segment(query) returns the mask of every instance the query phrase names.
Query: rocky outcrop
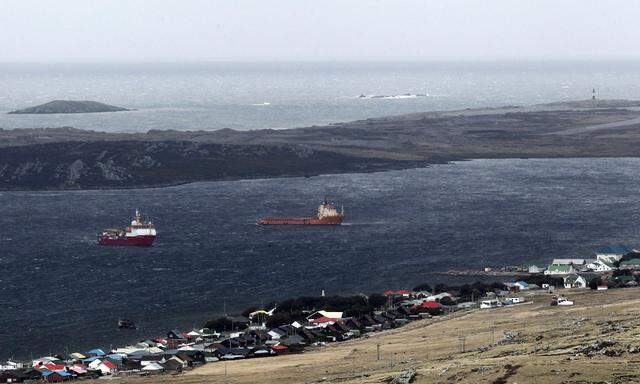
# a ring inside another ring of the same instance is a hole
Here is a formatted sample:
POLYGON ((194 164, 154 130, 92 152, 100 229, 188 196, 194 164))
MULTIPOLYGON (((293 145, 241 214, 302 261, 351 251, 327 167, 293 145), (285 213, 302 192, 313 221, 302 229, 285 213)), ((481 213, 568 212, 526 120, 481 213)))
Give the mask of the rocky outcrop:
POLYGON ((53 114, 86 113, 129 111, 129 109, 110 105, 94 101, 55 100, 50 102, 40 105, 8 112, 11 114, 53 114))

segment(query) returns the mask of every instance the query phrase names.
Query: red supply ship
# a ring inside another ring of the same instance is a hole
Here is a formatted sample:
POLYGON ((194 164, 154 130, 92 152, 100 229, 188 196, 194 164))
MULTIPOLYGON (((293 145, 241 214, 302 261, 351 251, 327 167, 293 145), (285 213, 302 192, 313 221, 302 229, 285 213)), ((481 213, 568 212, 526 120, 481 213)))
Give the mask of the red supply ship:
POLYGON ((98 236, 98 245, 104 245, 131 246, 151 246, 155 240, 156 234, 156 230, 151 221, 143 221, 143 220, 138 210, 136 210, 134 219, 131 223, 131 225, 124 230, 120 229, 108 229, 98 236))
POLYGON ((303 218, 282 218, 268 217, 260 219, 257 223, 263 225, 340 225, 344 218, 344 207, 342 207, 340 213, 337 209, 334 204, 330 203, 326 197, 318 209, 317 217, 303 218))

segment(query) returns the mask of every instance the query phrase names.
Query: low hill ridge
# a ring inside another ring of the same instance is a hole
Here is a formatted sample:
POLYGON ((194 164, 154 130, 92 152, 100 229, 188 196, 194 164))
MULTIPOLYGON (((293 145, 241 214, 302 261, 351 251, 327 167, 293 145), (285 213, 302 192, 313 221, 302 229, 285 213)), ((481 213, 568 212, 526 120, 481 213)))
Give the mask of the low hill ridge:
POLYGON ((53 100, 53 101, 43 104, 9 112, 9 114, 56 114, 79 113, 91 113, 108 112, 129 111, 129 109, 106 104, 94 101, 80 100, 53 100))

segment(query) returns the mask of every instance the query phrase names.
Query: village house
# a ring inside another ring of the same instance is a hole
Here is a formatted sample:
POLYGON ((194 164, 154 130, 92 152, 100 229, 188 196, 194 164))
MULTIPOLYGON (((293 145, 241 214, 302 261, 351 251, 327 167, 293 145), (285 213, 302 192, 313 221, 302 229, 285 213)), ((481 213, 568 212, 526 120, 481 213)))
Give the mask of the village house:
POLYGON ((588 260, 580 258, 557 258, 553 259, 552 264, 570 265, 570 264, 577 268, 577 267, 588 264, 588 260))
POLYGON ((590 269, 597 272, 609 272, 615 270, 616 268, 612 261, 610 261, 607 259, 598 259, 588 265, 589 269, 590 269))
POLYGON ((6 369, 8 370, 4 370, 0 371, 0 383, 18 383, 22 381, 20 374, 16 370, 12 370, 6 369))
POLYGON ((640 270, 640 259, 635 258, 630 260, 622 261, 620 264, 620 269, 631 270, 640 270))
POLYGON ((637 286, 637 283, 635 279, 635 276, 625 275, 619 275, 614 278, 615 281, 623 284, 626 286, 637 286))
POLYGON ((152 362, 142 367, 141 369, 143 372, 152 373, 157 373, 164 372, 164 367, 158 363, 156 362, 152 362))
POLYGON ((405 298, 409 298, 411 296, 412 292, 408 290, 388 290, 384 292, 384 296, 390 297, 391 296, 397 296, 405 298))
POLYGON ((586 288, 588 284, 586 278, 580 275, 576 274, 571 274, 564 277, 564 287, 567 288, 586 288))
POLYGON ((546 275, 562 275, 573 274, 577 272, 573 265, 574 264, 569 264, 551 263, 547 269, 544 273, 546 275))
POLYGON ((320 310, 315 312, 308 316, 307 315, 307 320, 314 319, 312 318, 324 317, 333 319, 338 320, 342 318, 343 314, 343 312, 339 312, 335 311, 331 312, 331 311, 320 310))
POLYGON ((436 301, 440 302, 442 300, 446 298, 453 300, 455 299, 453 295, 451 293, 445 292, 440 293, 431 295, 426 298, 426 301, 436 301))
POLYGON ((74 376, 70 373, 65 371, 46 371, 41 374, 46 382, 61 382, 71 380, 72 376, 74 376))
POLYGON ((598 248, 595 252, 597 260, 603 260, 613 262, 618 261, 626 254, 634 251, 626 246, 622 245, 620 246, 606 246, 598 248))
POLYGON ((544 273, 546 269, 544 266, 532 265, 530 265, 527 270, 529 274, 530 273, 533 274, 537 274, 544 273))
POLYGON ((111 361, 107 359, 106 359, 100 363, 96 368, 104 375, 110 375, 116 372, 117 368, 116 364, 111 361))

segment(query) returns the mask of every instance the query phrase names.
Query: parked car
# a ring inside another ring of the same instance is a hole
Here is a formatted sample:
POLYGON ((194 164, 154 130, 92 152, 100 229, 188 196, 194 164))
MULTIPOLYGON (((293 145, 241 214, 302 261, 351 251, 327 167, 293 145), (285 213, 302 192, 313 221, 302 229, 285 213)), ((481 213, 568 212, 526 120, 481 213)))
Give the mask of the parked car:
POLYGON ((558 305, 561 306, 569 306, 574 305, 574 302, 564 297, 559 297, 557 300, 558 305))
POLYGON ((574 305, 574 302, 564 297, 560 296, 561 297, 555 297, 555 295, 552 299, 550 306, 569 306, 574 305))
POLYGON ((480 309, 484 309, 494 308, 501 307, 503 303, 496 299, 493 299, 489 300, 483 300, 480 305, 480 309))

